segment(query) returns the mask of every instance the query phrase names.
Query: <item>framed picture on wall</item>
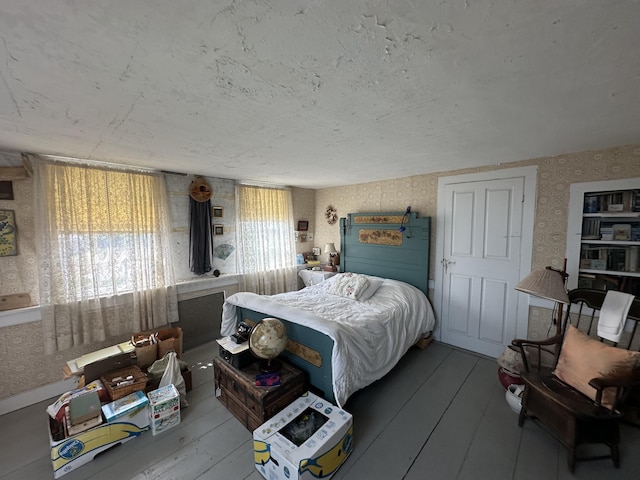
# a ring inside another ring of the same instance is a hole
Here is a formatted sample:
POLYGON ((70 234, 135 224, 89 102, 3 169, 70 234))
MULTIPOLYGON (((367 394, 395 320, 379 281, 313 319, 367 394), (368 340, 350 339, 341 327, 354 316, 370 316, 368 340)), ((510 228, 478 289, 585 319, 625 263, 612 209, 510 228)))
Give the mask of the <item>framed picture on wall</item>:
POLYGON ((13 200, 14 198, 12 183, 11 181, 0 181, 0 200, 13 200))
POLYGON ((308 229, 308 221, 300 220, 299 219, 297 226, 297 230, 300 231, 307 231, 308 229))
POLYGON ((13 210, 0 210, 0 257, 17 255, 17 249, 16 228, 15 215, 13 210))
POLYGON ((217 224, 213 225, 213 231, 214 235, 223 235, 224 233, 224 226, 222 225, 217 224))
POLYGON ((212 217, 215 218, 223 218, 224 214, 224 210, 223 207, 219 206, 213 206, 212 209, 212 217))

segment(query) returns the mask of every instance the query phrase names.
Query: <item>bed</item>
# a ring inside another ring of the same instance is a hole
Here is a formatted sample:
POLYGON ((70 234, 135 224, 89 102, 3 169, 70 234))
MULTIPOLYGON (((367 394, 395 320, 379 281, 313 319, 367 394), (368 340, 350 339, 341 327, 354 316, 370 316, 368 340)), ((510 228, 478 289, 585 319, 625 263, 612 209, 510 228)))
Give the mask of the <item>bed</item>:
POLYGON ((221 334, 233 334, 239 321, 255 323, 266 317, 276 317, 285 324, 289 341, 282 358, 305 372, 312 388, 328 400, 342 407, 351 394, 381 378, 392 369, 411 346, 429 336, 435 325, 433 310, 427 298, 430 224, 429 217, 421 218, 414 212, 354 213, 340 220, 340 273, 320 283, 295 292, 264 296, 242 291, 230 296, 224 302, 221 334))

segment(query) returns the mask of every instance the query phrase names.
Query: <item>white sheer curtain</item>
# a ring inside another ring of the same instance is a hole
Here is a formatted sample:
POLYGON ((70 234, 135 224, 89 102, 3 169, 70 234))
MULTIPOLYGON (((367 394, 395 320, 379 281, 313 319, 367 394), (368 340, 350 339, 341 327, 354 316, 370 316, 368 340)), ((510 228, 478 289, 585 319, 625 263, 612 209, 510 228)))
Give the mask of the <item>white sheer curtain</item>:
POLYGON ((243 290, 261 294, 270 295, 295 290, 297 286, 297 270, 295 258, 294 222, 291 192, 287 189, 240 184, 236 184, 236 197, 238 256, 239 271, 242 275, 241 286, 243 290))
POLYGON ((116 336, 159 327, 178 320, 177 297, 170 254, 169 213, 165 183, 162 174, 74 164, 38 157, 30 157, 34 173, 34 201, 40 281, 40 298, 46 353, 52 353, 78 345, 91 344, 116 336))

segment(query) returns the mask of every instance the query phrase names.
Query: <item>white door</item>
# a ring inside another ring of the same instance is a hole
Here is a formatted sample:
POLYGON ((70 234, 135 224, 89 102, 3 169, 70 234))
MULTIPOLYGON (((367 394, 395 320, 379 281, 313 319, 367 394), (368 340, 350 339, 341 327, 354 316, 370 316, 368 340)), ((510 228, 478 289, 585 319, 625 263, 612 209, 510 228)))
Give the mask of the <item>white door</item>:
POLYGON ((504 178, 444 183, 439 189, 439 212, 438 219, 439 245, 436 269, 441 274, 436 276, 436 296, 440 288, 441 298, 439 304, 440 340, 446 343, 496 358, 513 339, 526 334, 526 324, 528 320, 527 301, 522 302, 514 287, 530 270, 532 225, 532 216, 526 219, 531 225, 524 229, 528 240, 523 243, 523 232, 526 195, 525 175, 511 176, 504 178))

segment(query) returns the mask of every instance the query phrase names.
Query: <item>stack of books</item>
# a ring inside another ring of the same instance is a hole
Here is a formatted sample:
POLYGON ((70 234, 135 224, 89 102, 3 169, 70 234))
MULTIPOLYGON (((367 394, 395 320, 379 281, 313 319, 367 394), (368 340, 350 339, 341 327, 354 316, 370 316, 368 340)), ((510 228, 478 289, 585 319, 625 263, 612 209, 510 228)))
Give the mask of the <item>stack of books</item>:
POLYGON ((100 399, 97 392, 90 391, 82 395, 70 399, 65 415, 65 431, 67 436, 73 436, 102 424, 102 412, 100 399))

